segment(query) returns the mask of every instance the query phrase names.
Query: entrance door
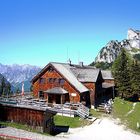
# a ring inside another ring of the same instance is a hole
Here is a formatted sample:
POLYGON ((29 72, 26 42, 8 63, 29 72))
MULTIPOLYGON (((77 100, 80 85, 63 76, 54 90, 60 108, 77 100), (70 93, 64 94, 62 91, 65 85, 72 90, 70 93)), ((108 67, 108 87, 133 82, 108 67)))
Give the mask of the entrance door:
POLYGON ((39 91, 39 97, 40 99, 44 99, 44 92, 43 91, 39 91))
POLYGON ((61 95, 55 95, 56 104, 61 104, 61 95))
POLYGON ((48 103, 53 103, 53 95, 49 95, 48 93, 48 103))

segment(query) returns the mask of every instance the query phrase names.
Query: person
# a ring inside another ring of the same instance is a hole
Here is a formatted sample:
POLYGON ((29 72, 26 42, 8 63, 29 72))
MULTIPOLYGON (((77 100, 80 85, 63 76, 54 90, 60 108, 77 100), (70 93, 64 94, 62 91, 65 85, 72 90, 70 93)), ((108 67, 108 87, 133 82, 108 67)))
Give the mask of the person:
POLYGON ((104 106, 105 112, 107 114, 108 114, 112 111, 111 110, 110 104, 109 106, 106 102, 104 106))
POLYGON ((108 113, 107 104, 105 103, 104 108, 106 115, 108 113))

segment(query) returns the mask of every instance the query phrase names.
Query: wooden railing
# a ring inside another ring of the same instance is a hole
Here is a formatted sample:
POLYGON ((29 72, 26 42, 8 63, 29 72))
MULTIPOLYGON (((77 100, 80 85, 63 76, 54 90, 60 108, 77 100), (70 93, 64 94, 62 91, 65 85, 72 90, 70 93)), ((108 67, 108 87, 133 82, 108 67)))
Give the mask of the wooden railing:
POLYGON ((77 115, 81 117, 82 118, 87 118, 89 115, 89 108, 88 108, 82 104, 80 104, 77 110, 77 115))
MULTIPOLYGON (((82 118, 87 118, 89 115, 89 108, 88 108, 81 103, 75 104, 70 103, 64 104, 57 104, 47 103, 44 101, 35 100, 33 99, 29 100, 25 99, 20 99, 22 100, 15 100, 17 105, 20 106, 24 106, 28 107, 28 106, 33 108, 48 109, 54 111, 58 113, 61 113, 62 115, 77 116, 81 117, 82 118)), ((10 99, 6 99, 6 102, 4 99, 0 101, 2 103, 11 104, 13 101, 14 100, 10 101, 10 99)))

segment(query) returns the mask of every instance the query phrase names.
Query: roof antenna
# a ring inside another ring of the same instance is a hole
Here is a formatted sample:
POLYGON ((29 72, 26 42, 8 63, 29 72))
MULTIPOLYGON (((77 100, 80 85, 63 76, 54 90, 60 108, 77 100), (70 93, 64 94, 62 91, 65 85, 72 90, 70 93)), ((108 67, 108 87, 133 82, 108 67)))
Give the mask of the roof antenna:
POLYGON ((69 55, 68 50, 68 45, 67 47, 67 62, 70 66, 71 65, 71 61, 69 57, 68 59, 69 55))
POLYGON ((69 61, 68 56, 68 45, 67 48, 67 63, 69 61))
POLYGON ((71 65, 71 61, 69 57, 68 61, 69 65, 71 65))

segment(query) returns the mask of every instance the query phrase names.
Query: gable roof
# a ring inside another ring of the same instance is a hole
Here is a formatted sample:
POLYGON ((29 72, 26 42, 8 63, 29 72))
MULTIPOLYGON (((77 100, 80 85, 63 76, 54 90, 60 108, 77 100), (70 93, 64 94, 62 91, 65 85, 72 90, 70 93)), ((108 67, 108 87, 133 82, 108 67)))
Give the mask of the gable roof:
POLYGON ((86 69, 82 68, 77 68, 79 69, 75 68, 71 68, 71 70, 75 76, 76 78, 77 76, 77 79, 81 82, 96 82, 97 80, 97 76, 98 78, 99 72, 101 70, 97 69, 90 69, 84 68, 86 69))
MULTIPOLYGON (((83 82, 96 82, 100 71, 100 69, 95 69, 94 67, 88 66, 82 66, 76 65, 65 63, 59 63, 53 62, 50 64, 54 65, 58 65, 63 67, 69 71, 69 73, 71 73, 78 81, 83 82)), ((63 74, 64 71, 62 70, 65 70, 60 68, 60 70, 63 74)))
POLYGON ((60 63, 53 63, 55 62, 51 63, 66 79, 81 93, 84 92, 89 91, 82 83, 78 81, 78 80, 69 68, 68 65, 60 63))
MULTIPOLYGON (((45 70, 50 66, 54 67, 64 78, 68 80, 70 84, 76 88, 80 93, 84 92, 89 91, 87 87, 86 87, 80 82, 96 82, 99 74, 100 73, 100 69, 97 69, 93 67, 89 66, 82 66, 76 65, 65 63, 50 62, 50 63, 43 68, 32 80, 32 82, 36 81, 42 74, 43 76, 43 73, 47 71, 45 70)), ((103 79, 113 79, 112 75, 110 71, 101 71, 102 73, 103 79)))
POLYGON ((107 70, 101 70, 102 76, 104 80, 113 80, 114 79, 112 75, 111 71, 107 70))

